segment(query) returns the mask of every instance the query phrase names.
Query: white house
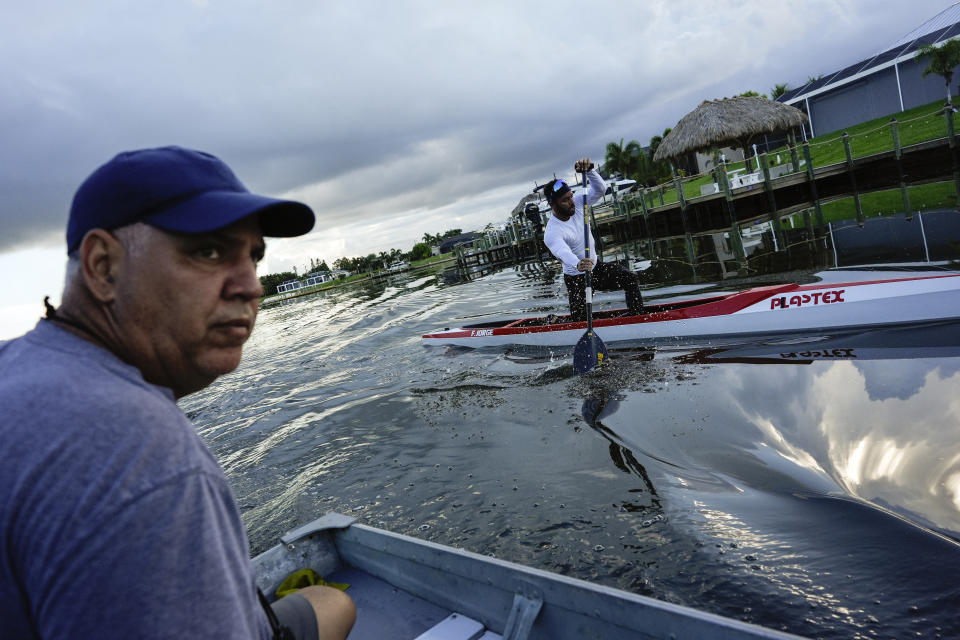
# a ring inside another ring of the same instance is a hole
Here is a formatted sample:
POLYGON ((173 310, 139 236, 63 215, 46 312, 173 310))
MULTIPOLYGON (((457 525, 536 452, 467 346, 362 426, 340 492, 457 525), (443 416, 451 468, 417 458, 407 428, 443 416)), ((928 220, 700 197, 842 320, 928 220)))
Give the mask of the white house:
POLYGON ((304 287, 304 283, 300 281, 295 279, 293 280, 289 280, 277 286, 277 293, 283 293, 300 289, 304 287))
POLYGON ((305 281, 305 286, 315 286, 335 279, 335 277, 330 271, 323 271, 321 272, 315 272, 307 275, 305 281))

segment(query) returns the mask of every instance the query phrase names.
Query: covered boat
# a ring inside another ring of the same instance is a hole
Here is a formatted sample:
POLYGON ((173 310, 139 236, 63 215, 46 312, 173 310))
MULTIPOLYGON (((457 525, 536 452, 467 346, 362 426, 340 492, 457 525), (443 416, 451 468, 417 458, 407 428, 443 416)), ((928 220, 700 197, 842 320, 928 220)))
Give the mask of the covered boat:
MULTIPOLYGON (((915 323, 960 318, 960 273, 915 275, 863 281, 801 285, 791 284, 757 287, 738 292, 658 304, 648 304, 643 315, 628 315, 625 309, 593 313, 593 330, 607 344, 625 341, 657 342, 731 336, 832 330, 915 323)), ((503 320, 448 328, 421 336, 424 344, 477 347, 515 345, 553 347, 574 346, 584 333, 587 322, 571 322, 568 316, 547 316, 503 320)))
POLYGON ((349 640, 415 639, 424 640, 544 640, 709 638, 713 640, 756 638, 797 638, 789 634, 611 588, 354 523, 352 518, 334 512, 282 536, 281 543, 253 559, 258 586, 271 595, 287 574, 310 567, 326 580, 350 584, 347 592, 357 605, 357 619, 349 640))

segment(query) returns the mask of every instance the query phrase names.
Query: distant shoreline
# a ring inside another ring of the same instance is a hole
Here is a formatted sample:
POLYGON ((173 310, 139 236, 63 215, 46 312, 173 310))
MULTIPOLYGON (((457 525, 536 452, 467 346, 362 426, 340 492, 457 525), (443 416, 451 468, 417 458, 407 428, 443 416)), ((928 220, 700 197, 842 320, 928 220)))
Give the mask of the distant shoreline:
MULTIPOLYGON (((341 280, 337 280, 299 289, 293 291, 265 296, 260 299, 260 306, 264 305, 331 290, 362 283, 372 280, 397 274, 386 270, 381 270, 374 273, 359 274, 341 280)), ((431 268, 447 264, 451 262, 456 262, 456 255, 452 254, 445 254, 451 257, 433 261, 429 259, 412 264, 405 272, 413 271, 427 267, 431 268)))

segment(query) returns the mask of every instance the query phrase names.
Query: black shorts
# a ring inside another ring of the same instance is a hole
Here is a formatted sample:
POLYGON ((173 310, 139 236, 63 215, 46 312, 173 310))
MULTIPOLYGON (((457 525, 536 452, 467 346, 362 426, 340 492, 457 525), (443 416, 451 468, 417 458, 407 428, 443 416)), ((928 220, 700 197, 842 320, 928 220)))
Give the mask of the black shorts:
MULTIPOLYGON (((599 262, 592 271, 592 287, 596 290, 624 290, 627 306, 631 314, 638 314, 643 313, 643 303, 638 276, 621 265, 615 262, 599 262)), ((584 274, 573 276, 564 273, 564 281, 567 289, 570 311, 572 319, 581 321, 586 319, 585 283, 586 278, 584 274)))
POLYGON ((297 640, 318 640, 319 635, 316 616, 312 606, 306 598, 296 593, 292 593, 274 602, 271 606, 281 625, 290 629, 297 640))

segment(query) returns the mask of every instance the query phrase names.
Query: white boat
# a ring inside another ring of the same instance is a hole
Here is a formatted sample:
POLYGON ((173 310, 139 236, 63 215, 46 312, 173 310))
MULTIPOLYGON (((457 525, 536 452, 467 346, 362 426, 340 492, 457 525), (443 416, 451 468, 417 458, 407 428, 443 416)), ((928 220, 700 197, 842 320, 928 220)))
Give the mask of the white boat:
POLYGON ((615 199, 622 197, 636 185, 636 181, 632 179, 620 178, 607 180, 608 186, 603 196, 610 196, 615 199))
POLYGON ((253 559, 258 585, 269 599, 286 575, 305 568, 313 569, 327 581, 348 583, 347 592, 357 605, 357 619, 349 640, 495 640, 668 639, 798 638, 792 635, 646 597, 355 523, 353 518, 332 512, 281 537, 279 544, 253 559))
POLYGON ((390 272, 401 272, 409 268, 409 263, 405 261, 397 261, 390 264, 387 269, 390 272))
MULTIPOLYGON (((829 330, 905 324, 960 318, 960 272, 941 275, 912 275, 858 282, 822 283, 806 285, 788 284, 753 288, 739 292, 681 301, 647 305, 643 315, 628 315, 624 309, 593 313, 594 332, 607 344, 624 341, 665 342, 704 338, 829 330)), ((586 322, 571 322, 569 316, 546 316, 503 320, 448 328, 421 336, 423 344, 477 347, 512 345, 555 347, 575 345, 585 332, 586 322)))

